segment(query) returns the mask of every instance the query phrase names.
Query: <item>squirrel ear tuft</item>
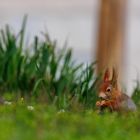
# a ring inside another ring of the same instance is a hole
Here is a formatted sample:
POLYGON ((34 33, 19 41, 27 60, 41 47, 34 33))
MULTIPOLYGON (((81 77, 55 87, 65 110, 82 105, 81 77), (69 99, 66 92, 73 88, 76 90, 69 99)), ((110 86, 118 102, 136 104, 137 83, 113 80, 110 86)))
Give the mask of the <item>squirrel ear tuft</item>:
POLYGON ((109 74, 109 69, 106 69, 105 73, 104 74, 104 82, 105 82, 109 81, 110 73, 109 74))
POLYGON ((111 82, 113 86, 117 87, 117 81, 118 75, 115 68, 113 67, 112 75, 112 79, 111 82))

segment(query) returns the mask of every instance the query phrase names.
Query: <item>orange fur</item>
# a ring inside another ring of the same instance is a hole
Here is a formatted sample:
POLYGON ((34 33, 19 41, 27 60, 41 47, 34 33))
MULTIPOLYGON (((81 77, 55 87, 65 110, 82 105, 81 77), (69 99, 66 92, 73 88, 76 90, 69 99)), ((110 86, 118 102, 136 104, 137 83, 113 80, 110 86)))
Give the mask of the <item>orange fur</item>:
POLYGON ((100 108, 108 108, 112 111, 120 111, 124 109, 129 110, 136 110, 136 107, 134 103, 130 97, 125 94, 124 94, 118 89, 117 76, 115 69, 113 69, 113 75, 111 80, 108 78, 110 77, 109 72, 110 71, 106 70, 102 84, 100 85, 99 92, 98 96, 102 99, 101 100, 96 102, 96 106, 100 108))

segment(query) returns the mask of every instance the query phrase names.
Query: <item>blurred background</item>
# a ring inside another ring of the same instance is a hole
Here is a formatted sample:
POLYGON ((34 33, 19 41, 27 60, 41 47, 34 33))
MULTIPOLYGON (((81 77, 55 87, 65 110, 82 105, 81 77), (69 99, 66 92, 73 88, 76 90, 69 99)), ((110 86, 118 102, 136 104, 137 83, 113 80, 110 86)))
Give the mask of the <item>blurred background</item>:
MULTIPOLYGON (((96 49, 97 43, 98 26, 99 12, 100 1, 98 0, 55 0, 0 0, 0 28, 4 28, 5 24, 10 24, 15 32, 19 31, 24 14, 28 14, 27 31, 27 42, 32 39, 33 35, 41 35, 40 31, 47 31, 52 39, 52 40, 56 39, 58 42, 58 47, 62 47, 67 39, 68 46, 73 48, 74 54, 74 58, 79 62, 84 62, 86 63, 95 60, 96 49)), ((126 12, 125 33, 125 60, 123 64, 125 73, 125 85, 129 94, 130 94, 136 83, 135 80, 138 80, 140 76, 140 41, 139 37, 140 29, 140 0, 127 0, 126 12)))

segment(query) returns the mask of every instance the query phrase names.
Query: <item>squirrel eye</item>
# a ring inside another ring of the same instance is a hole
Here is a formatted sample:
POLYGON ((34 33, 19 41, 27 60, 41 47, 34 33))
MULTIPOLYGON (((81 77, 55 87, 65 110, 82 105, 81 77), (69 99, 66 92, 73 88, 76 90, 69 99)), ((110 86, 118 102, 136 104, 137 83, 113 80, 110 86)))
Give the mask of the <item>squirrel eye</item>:
POLYGON ((105 90, 108 92, 112 91, 111 90, 111 87, 109 87, 105 90))

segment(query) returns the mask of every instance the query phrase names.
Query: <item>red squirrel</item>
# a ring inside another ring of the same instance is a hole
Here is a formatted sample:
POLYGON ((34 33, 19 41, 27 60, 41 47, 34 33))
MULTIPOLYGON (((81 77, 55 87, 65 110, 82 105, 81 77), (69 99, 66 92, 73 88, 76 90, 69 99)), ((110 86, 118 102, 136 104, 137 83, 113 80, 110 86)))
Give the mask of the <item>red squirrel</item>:
POLYGON ((103 80, 99 88, 99 91, 98 96, 100 99, 100 100, 96 102, 96 106, 100 109, 100 111, 106 108, 108 108, 111 112, 116 111, 118 112, 123 111, 136 111, 136 106, 132 99, 127 95, 121 92, 118 87, 117 76, 117 74, 114 68, 113 69, 112 79, 110 81, 110 73, 108 69, 105 71, 103 80))

